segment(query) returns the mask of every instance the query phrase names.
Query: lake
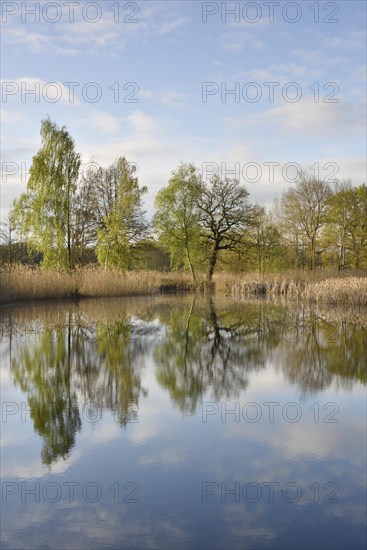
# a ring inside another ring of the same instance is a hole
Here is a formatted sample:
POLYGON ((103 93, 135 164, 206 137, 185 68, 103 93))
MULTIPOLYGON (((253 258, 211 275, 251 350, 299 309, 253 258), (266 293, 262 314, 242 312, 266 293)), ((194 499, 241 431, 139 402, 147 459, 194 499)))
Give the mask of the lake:
POLYGON ((367 314, 365 310, 320 309, 262 301, 236 301, 187 295, 22 305, 1 308, 2 488, 2 548, 224 549, 364 549, 366 542, 366 392, 367 314))

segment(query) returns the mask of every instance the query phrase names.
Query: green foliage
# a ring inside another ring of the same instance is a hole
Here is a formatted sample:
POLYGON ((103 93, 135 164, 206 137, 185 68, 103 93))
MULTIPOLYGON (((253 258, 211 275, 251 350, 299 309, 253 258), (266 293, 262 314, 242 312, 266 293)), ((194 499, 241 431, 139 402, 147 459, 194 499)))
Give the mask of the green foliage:
POLYGON ((105 228, 97 230, 98 243, 96 249, 97 258, 100 265, 103 265, 107 268, 117 268, 121 270, 127 270, 129 259, 129 243, 126 234, 126 228, 122 223, 118 213, 115 208, 105 220, 105 228))
POLYGON ((206 271, 209 282, 218 266, 229 271, 243 272, 256 269, 260 274, 290 268, 314 269, 320 267, 367 268, 367 188, 365 184, 355 187, 347 180, 335 184, 332 190, 326 182, 302 172, 296 185, 287 189, 268 215, 262 207, 250 203, 248 191, 238 180, 215 177, 203 183, 196 167, 189 163, 182 163, 173 172, 167 186, 156 195, 153 225, 158 240, 148 237, 148 225, 142 205, 142 198, 147 189, 139 186, 137 167, 121 157, 109 167, 88 168, 76 188, 81 161, 75 150, 74 142, 65 127, 60 128, 48 118, 41 121, 41 147, 33 159, 26 191, 15 201, 9 222, 1 223, 0 248, 2 263, 35 262, 60 270, 96 260, 107 269, 183 269, 190 271, 194 282, 199 271, 206 271))
POLYGON ((194 164, 182 164, 173 173, 168 185, 159 192, 155 201, 156 211, 153 222, 154 228, 158 235, 160 240, 170 253, 172 267, 178 268, 183 267, 190 270, 194 281, 196 277, 196 270, 203 260, 203 244, 201 240, 201 229, 199 221, 199 215, 198 204, 202 189, 202 185, 194 164))
POLYGON ((355 212, 355 221, 353 235, 354 265, 357 268, 367 268, 367 187, 364 183, 355 188, 356 201, 355 212))
POLYGON ((131 247, 131 268, 138 270, 148 270, 167 271, 170 266, 170 257, 165 248, 153 239, 143 239, 131 247))
POLYGON ((266 213, 265 209, 258 206, 254 206, 253 211, 253 218, 247 235, 242 247, 238 249, 237 253, 231 255, 228 262, 230 271, 258 271, 260 275, 270 272, 282 270, 285 266, 285 248, 281 241, 281 235, 274 221, 270 215, 266 213))
POLYGON ((131 245, 137 242, 145 233, 147 229, 147 225, 144 218, 144 213, 142 209, 142 195, 147 191, 146 187, 139 187, 138 179, 135 174, 137 168, 126 161, 125 156, 118 159, 116 164, 118 172, 118 180, 117 191, 115 199, 111 209, 103 218, 104 225, 97 230, 97 242, 96 251, 98 262, 106 268, 125 270, 129 267, 131 258, 131 245))
POLYGON ((31 251, 43 253, 43 266, 60 268, 71 267, 71 215, 72 203, 76 190, 76 186, 80 165, 80 155, 75 152, 74 142, 65 127, 60 128, 48 118, 41 121, 41 139, 42 147, 34 157, 27 186, 27 192, 22 194, 14 203, 12 218, 22 239, 26 240, 31 251))

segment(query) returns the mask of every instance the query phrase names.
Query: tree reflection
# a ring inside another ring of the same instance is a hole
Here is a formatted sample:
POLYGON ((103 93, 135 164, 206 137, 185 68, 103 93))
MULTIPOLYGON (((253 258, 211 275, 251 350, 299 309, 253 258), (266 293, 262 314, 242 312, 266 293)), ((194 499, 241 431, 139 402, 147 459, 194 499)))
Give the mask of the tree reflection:
POLYGON ((60 457, 65 459, 75 442, 75 436, 81 425, 77 396, 75 391, 72 387, 71 374, 71 339, 72 327, 70 322, 67 327, 61 330, 46 329, 40 336, 40 341, 33 344, 27 343, 20 351, 19 360, 15 357, 12 361, 12 368, 14 380, 27 395, 28 403, 35 430, 43 438, 42 457, 42 462, 48 466, 60 457))
POLYGON ((155 302, 143 308, 140 302, 136 318, 118 305, 114 311, 104 310, 95 318, 92 310, 87 313, 76 306, 44 312, 34 335, 27 335, 26 322, 18 321, 15 313, 4 317, 1 329, 9 344, 9 354, 14 381, 26 395, 35 430, 43 439, 42 462, 49 465, 61 458, 66 458, 75 444, 76 435, 81 426, 82 408, 87 402, 114 413, 114 418, 123 428, 136 417, 140 399, 149 394, 142 384, 141 375, 147 360, 153 357, 156 365, 156 378, 160 385, 167 390, 174 404, 183 412, 193 413, 206 395, 218 400, 234 398, 247 389, 251 373, 266 367, 268 363, 283 373, 290 382, 298 387, 304 395, 325 389, 334 383, 348 389, 356 380, 365 385, 366 375, 367 323, 352 322, 342 315, 332 320, 330 311, 324 314, 311 308, 291 308, 259 301, 234 303, 209 297, 205 300, 198 298, 155 302))
POLYGON ((109 323, 99 323, 95 326, 90 326, 78 316, 72 317, 69 313, 69 323, 51 327, 46 326, 44 332, 36 334, 33 338, 19 339, 17 349, 13 355, 11 367, 15 383, 27 394, 28 405, 35 430, 43 438, 42 462, 48 466, 60 458, 65 459, 74 445, 77 431, 81 429, 81 410, 84 403, 90 403, 101 408, 113 411, 115 420, 124 426, 136 417, 140 394, 147 395, 141 384, 141 364, 140 359, 146 350, 141 338, 133 341, 131 337, 132 327, 130 322, 125 318, 109 323))
POLYGON ((172 309, 169 315, 160 319, 168 326, 165 336, 156 346, 154 356, 157 366, 156 376, 159 383, 168 390, 172 399, 182 411, 193 413, 206 392, 210 392, 216 400, 223 398, 236 397, 247 387, 249 371, 265 367, 266 351, 275 346, 279 339, 280 331, 271 330, 273 324, 268 322, 268 318, 263 311, 263 306, 233 308, 233 304, 228 304, 218 312, 212 296, 208 296, 207 305, 196 308, 194 299, 190 307, 172 309))
POLYGON ((119 423, 124 426, 131 420, 136 419, 140 394, 147 395, 147 390, 143 389, 141 383, 141 359, 145 349, 142 341, 138 339, 132 340, 132 327, 129 321, 125 319, 111 324, 99 324, 97 330, 97 343, 96 354, 100 362, 100 376, 93 392, 88 392, 89 399, 98 402, 101 407, 113 410, 117 415, 119 423))
POLYGON ((195 410, 197 402, 203 392, 203 388, 205 384, 204 377, 201 367, 201 351, 200 346, 206 332, 204 320, 194 312, 195 299, 189 308, 176 308, 161 312, 160 319, 168 328, 168 332, 162 341, 158 343, 154 351, 154 358, 158 368, 156 374, 158 382, 169 391, 172 398, 183 411, 195 410))
POLYGON ((289 319, 284 331, 284 337, 275 355, 275 361, 277 368, 283 371, 293 384, 297 384, 304 395, 326 389, 334 381, 345 389, 350 388, 354 380, 358 380, 362 383, 366 384, 366 370, 365 351, 367 347, 367 331, 362 326, 349 322, 342 318, 337 321, 333 321, 314 311, 303 310, 301 315, 289 319))
POLYGON ((326 389, 334 382, 346 389, 356 380, 366 384, 366 372, 365 351, 367 347, 367 332, 364 326, 346 320, 342 317, 337 321, 330 320, 330 316, 310 309, 287 308, 262 302, 240 303, 222 302, 217 307, 211 295, 206 304, 192 302, 190 306, 168 309, 159 319, 168 327, 165 336, 156 346, 154 355, 157 366, 156 376, 159 383, 168 390, 172 399, 183 412, 193 413, 206 392, 210 392, 213 399, 236 398, 247 386, 250 372, 264 368, 267 362, 275 364, 293 384, 297 385, 303 395, 326 389))

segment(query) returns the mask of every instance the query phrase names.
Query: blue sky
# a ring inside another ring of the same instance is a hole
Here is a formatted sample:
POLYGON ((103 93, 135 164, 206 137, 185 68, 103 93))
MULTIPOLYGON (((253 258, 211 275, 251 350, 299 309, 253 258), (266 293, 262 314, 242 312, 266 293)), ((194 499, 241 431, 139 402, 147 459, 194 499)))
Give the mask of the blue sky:
POLYGON ((58 124, 67 126, 86 165, 92 160, 106 166, 122 154, 138 165, 141 185, 147 185, 146 210, 152 214, 154 195, 167 183, 171 172, 181 161, 194 162, 205 175, 220 168, 230 176, 235 173, 247 187, 253 200, 269 206, 296 175, 296 163, 306 170, 312 165, 322 178, 351 178, 356 186, 366 180, 365 76, 366 72, 365 42, 366 4, 362 1, 318 2, 235 2, 163 1, 119 2, 107 0, 103 2, 15 2, 2 2, 2 216, 6 215, 14 198, 26 189, 26 170, 40 145, 40 120, 48 115, 58 124), (72 96, 70 82, 74 83, 74 102, 72 96), (37 95, 24 93, 34 88, 37 95), (237 10, 234 15, 225 10, 237 10))

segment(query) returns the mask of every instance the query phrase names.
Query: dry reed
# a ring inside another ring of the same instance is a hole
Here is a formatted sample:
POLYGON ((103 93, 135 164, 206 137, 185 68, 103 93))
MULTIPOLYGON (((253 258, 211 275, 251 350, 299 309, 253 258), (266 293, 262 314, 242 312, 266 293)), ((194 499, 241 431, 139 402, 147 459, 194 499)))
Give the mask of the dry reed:
POLYGON ((243 297, 260 296, 273 298, 277 297, 312 303, 338 304, 367 306, 367 278, 363 273, 359 276, 355 273, 335 274, 331 276, 329 272, 319 272, 315 273, 303 272, 290 272, 284 275, 273 275, 259 276, 248 274, 243 276, 219 274, 216 278, 216 290, 236 298, 243 297))
POLYGON ((45 269, 35 269, 24 266, 17 266, 9 268, 3 268, 0 272, 0 303, 12 303, 22 301, 45 300, 66 298, 124 296, 156 294, 162 292, 192 290, 193 286, 189 275, 181 273, 165 273, 154 271, 125 272, 127 273, 105 271, 99 268, 85 268, 77 270, 71 273, 61 272, 45 269))
MULTIPOLYGON (((165 292, 190 291, 204 288, 204 274, 200 278, 195 286, 189 274, 174 272, 169 273, 154 271, 109 272, 97 267, 86 267, 70 273, 22 266, 1 268, 0 273, 0 303, 11 303, 23 301, 44 300, 68 298, 153 295, 165 292)), ((314 273, 293 271, 285 274, 258 276, 258 274, 249 274, 239 275, 219 273, 214 277, 216 293, 238 298, 245 297, 265 297, 290 299, 296 301, 331 304, 359 305, 367 306, 367 277, 365 273, 354 273, 334 274, 324 271, 314 273)))

